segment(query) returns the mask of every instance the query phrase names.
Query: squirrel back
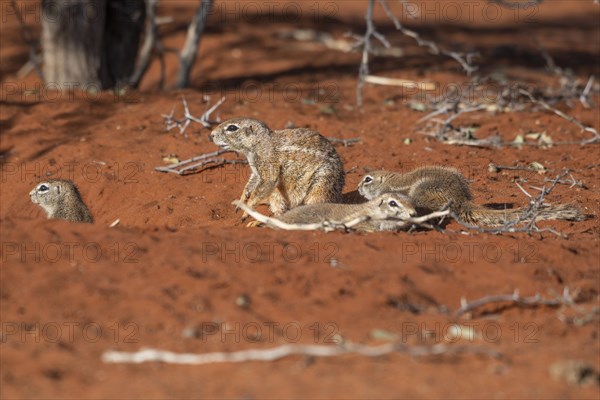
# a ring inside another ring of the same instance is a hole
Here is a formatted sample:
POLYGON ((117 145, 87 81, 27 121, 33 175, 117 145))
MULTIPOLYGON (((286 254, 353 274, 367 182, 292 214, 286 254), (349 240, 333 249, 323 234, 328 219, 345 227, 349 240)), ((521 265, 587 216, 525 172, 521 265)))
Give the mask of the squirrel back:
MULTIPOLYGON (((502 210, 494 210, 474 203, 467 179, 457 169, 440 166, 425 166, 404 174, 388 171, 373 171, 363 177, 358 187, 359 192, 368 199, 386 192, 397 192, 407 195, 412 201, 419 214, 424 214, 436 211, 447 206, 453 214, 463 222, 481 225, 494 226, 516 221, 527 222, 523 215, 527 212, 527 208, 522 208, 502 210)), ((571 205, 560 205, 556 206, 542 205, 535 216, 539 220, 557 219, 579 221, 585 218, 579 209, 571 205)))

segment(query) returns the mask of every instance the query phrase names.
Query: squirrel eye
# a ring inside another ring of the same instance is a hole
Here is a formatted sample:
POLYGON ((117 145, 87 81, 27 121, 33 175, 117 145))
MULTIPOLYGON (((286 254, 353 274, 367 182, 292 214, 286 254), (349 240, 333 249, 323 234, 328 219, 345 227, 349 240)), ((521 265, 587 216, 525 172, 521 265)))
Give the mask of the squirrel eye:
POLYGON ((368 183, 372 182, 373 179, 371 178, 373 177, 367 176, 364 179, 364 183, 368 183))
POLYGON ((47 186, 43 184, 44 185, 40 185, 38 189, 39 192, 45 192, 49 190, 48 186, 47 186))
POLYGON ((226 130, 230 132, 233 132, 238 130, 239 128, 235 125, 231 125, 227 126, 226 130))
POLYGON ((392 200, 388 203, 391 207, 398 207, 398 205, 396 201, 392 200))

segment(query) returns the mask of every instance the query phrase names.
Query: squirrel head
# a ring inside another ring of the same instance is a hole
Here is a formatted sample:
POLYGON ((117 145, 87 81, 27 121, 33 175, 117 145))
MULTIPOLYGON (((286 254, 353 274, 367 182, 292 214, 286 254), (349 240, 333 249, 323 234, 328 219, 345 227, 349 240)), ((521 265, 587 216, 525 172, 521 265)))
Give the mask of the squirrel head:
POLYGON ((411 200, 407 196, 396 193, 388 193, 379 196, 372 201, 377 204, 382 217, 388 218, 389 217, 397 218, 401 219, 408 218, 415 216, 417 213, 411 200))
POLYGON ((224 149, 239 152, 245 154, 250 152, 262 143, 269 140, 271 131, 266 124, 258 120, 250 118, 235 118, 226 121, 217 126, 209 135, 209 139, 224 149))
POLYGON ((362 178, 358 185, 358 190, 361 195, 369 200, 371 200, 378 196, 382 194, 383 189, 383 185, 387 179, 389 173, 386 171, 371 171, 366 175, 362 178))
POLYGON ((82 200, 76 185, 72 181, 61 179, 50 179, 38 183, 35 188, 31 190, 29 194, 32 202, 38 205, 44 209, 50 218, 59 208, 63 207, 70 202, 81 202, 82 200))

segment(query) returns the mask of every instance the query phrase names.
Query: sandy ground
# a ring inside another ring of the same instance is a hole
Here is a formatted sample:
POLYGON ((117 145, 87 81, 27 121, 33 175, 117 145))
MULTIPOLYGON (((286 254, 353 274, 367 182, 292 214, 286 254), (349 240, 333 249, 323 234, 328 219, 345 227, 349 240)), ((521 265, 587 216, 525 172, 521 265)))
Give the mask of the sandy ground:
MULTIPOLYGON (((422 112, 410 107, 416 96, 398 88, 365 86, 365 106, 359 111, 355 103, 356 77, 360 54, 331 51, 319 43, 295 41, 280 34, 299 28, 328 32, 338 39, 347 31, 362 32, 365 1, 275 2, 273 13, 256 17, 269 2, 217 2, 201 47, 201 59, 193 70, 191 89, 159 91, 160 65, 155 61, 138 92, 89 94, 51 92, 33 73, 18 79, 15 74, 29 56, 7 2, 3 0, 0 39, 1 116, 1 292, 0 394, 2 398, 279 398, 284 397, 325 398, 442 398, 598 398, 599 344, 599 145, 507 146, 500 149, 447 145, 423 134, 422 112), (566 235, 562 238, 550 233, 463 234, 461 226, 452 221, 445 232, 383 233, 370 234, 272 231, 266 228, 246 228, 232 206, 249 176, 246 165, 226 165, 184 177, 155 171, 167 155, 183 159, 217 149, 207 138, 208 130, 192 124, 186 137, 173 130, 166 133, 161 115, 174 109, 180 117, 182 94, 197 116, 223 95, 228 98, 215 115, 223 119, 243 115, 260 118, 276 129, 290 123, 311 128, 331 137, 362 139, 352 147, 336 146, 348 172, 345 192, 353 192, 366 167, 405 171, 424 164, 454 165, 471 180, 476 203, 526 205, 527 199, 514 182, 533 193, 567 167, 586 188, 559 184, 547 198, 548 202, 576 204, 590 217, 584 222, 540 222, 566 235), (107 350, 136 351, 142 348, 198 353, 266 348, 293 343, 332 345, 340 341, 376 345, 396 340, 409 346, 438 345, 466 349, 467 353, 418 357, 400 353, 375 358, 347 355, 328 359, 294 356, 277 361, 178 366, 157 363, 122 365, 102 363, 101 356, 107 350), (46 220, 41 209, 29 202, 28 191, 46 176, 74 179, 96 220, 94 226, 46 220), (576 307, 524 307, 503 303, 488 305, 467 316, 453 317, 462 300, 500 294, 559 296, 567 286, 577 299, 576 307), (524 171, 488 172, 488 163, 509 166, 542 163, 546 174, 524 171), (458 325, 466 334, 461 339, 452 334, 458 325), (584 378, 569 380, 561 369, 584 378)), ((600 43, 599 7, 590 1, 551 1, 522 15, 503 9, 452 2, 413 3, 430 11, 407 24, 447 48, 480 51, 480 73, 496 73, 534 88, 558 87, 558 77, 548 70, 536 42, 540 43, 559 65, 585 83, 591 73, 600 76, 598 48, 600 43)), ((381 31, 407 54, 402 58, 377 58, 371 70, 379 75, 437 83, 442 90, 468 80, 454 61, 429 54, 396 32, 379 9, 375 17, 381 31)), ((546 111, 528 109, 522 112, 465 114, 453 122, 455 126, 475 126, 478 139, 498 134, 506 142, 528 133, 545 132, 555 142, 585 140, 590 134, 546 111)), ((166 47, 180 47, 196 3, 172 1, 162 5, 159 13, 176 19, 161 28, 166 47)), ((588 110, 577 101, 556 106, 585 123, 600 130, 597 104, 588 110)), ((166 56, 166 86, 174 82, 178 62, 171 52, 166 56)), ((34 1, 26 20, 36 34, 39 29, 34 1)), ((592 97, 598 105, 597 86, 592 97)))

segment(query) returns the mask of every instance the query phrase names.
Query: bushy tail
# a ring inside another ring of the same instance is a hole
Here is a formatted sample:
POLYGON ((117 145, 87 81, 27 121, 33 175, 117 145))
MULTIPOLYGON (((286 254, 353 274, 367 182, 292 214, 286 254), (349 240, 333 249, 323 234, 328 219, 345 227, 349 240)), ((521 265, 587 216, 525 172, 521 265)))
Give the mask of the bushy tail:
POLYGON ((528 213, 527 208, 499 210, 491 209, 481 206, 474 206, 464 216, 465 222, 474 223, 478 225, 497 226, 506 224, 506 223, 519 221, 525 223, 530 222, 534 217, 538 220, 558 220, 581 221, 585 219, 585 216, 580 209, 572 205, 566 204, 557 206, 546 205, 542 205, 536 211, 528 213))

